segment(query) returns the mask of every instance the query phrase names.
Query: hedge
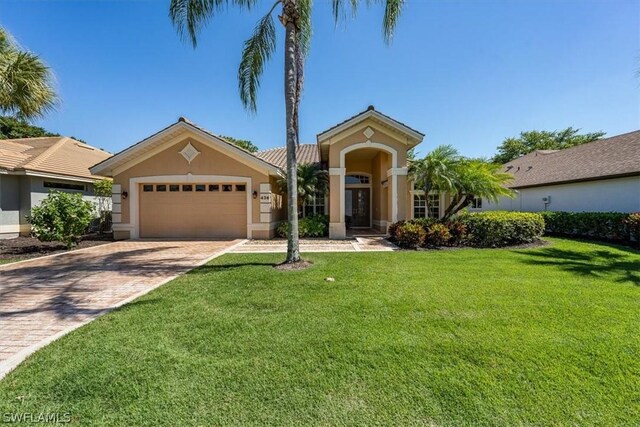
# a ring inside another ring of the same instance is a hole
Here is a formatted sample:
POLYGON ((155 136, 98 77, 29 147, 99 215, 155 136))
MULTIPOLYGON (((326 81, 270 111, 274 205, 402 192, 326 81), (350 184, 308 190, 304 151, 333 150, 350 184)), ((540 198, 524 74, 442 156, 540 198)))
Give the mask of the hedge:
POLYGON ((469 213, 460 216, 460 220, 465 224, 467 231, 466 243, 471 246, 482 247, 498 247, 532 242, 538 240, 543 234, 545 225, 543 217, 538 213, 515 212, 499 211, 490 211, 492 212, 469 213))
POLYGON ((634 213, 630 214, 626 213, 604 212, 582 212, 578 213, 570 212, 560 212, 546 211, 541 213, 545 221, 545 231, 547 234, 609 241, 613 241, 637 245, 640 239, 640 213, 634 213))
MULTIPOLYGON (((313 215, 304 218, 300 218, 298 223, 299 237, 303 238, 306 237, 323 237, 328 236, 328 227, 329 219, 327 215, 313 215)), ((277 227, 276 232, 277 236, 282 237, 287 237, 288 223, 284 222, 277 227)))
POLYGON ((389 228, 390 239, 402 247, 409 248, 421 247, 456 246, 497 247, 532 242, 539 239, 544 231, 544 222, 542 216, 536 213, 506 212, 498 211, 494 212, 487 212, 464 214, 454 219, 446 221, 441 221, 429 218, 424 218, 402 221, 392 224, 389 228))

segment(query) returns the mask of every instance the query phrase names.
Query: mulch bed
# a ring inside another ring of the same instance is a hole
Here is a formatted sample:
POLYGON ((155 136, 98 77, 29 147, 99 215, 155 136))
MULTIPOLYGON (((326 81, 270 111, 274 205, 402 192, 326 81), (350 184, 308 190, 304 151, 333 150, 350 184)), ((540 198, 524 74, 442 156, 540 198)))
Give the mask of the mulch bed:
POLYGON ((290 271, 303 270, 312 266, 313 264, 312 262, 304 260, 294 263, 287 263, 285 262, 274 266, 275 269, 283 271, 290 271))
POLYGON ((503 246, 497 247, 485 247, 463 246, 454 246, 422 247, 415 249, 408 249, 402 248, 402 250, 415 250, 422 251, 445 250, 453 250, 476 249, 488 249, 486 250, 495 249, 529 249, 550 246, 552 243, 549 241, 544 239, 540 239, 533 242, 514 245, 503 246))
MULTIPOLYGON (((32 237, 19 237, 11 239, 4 239, 0 240, 0 260, 21 260, 35 258, 42 256, 65 252, 69 251, 63 243, 59 242, 41 242, 37 239, 32 237)), ((112 234, 97 235, 99 234, 84 235, 81 241, 71 250, 75 250, 109 243, 113 241, 112 234)))

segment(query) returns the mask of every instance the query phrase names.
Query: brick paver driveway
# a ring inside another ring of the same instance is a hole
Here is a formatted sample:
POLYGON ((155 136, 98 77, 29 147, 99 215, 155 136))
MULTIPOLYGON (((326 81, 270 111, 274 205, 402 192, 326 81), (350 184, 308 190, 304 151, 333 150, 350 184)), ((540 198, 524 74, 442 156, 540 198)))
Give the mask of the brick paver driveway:
POLYGON ((70 331, 176 277, 233 247, 241 241, 122 241, 55 256, 36 259, 0 267, 0 379, 34 351, 70 331))

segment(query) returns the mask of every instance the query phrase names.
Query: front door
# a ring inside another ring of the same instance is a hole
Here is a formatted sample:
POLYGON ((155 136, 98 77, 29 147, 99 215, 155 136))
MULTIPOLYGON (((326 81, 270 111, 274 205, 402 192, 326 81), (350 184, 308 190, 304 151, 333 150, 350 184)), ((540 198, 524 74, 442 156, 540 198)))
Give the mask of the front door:
POLYGON ((345 190, 345 216, 346 226, 349 228, 371 228, 370 202, 371 192, 370 188, 350 188, 345 190))

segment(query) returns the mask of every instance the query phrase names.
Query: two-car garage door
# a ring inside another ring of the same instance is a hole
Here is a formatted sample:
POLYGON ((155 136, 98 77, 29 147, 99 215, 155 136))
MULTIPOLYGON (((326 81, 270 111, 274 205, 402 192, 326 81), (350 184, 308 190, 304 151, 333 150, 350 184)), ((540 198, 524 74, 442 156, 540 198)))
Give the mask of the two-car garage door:
POLYGON ((139 207, 140 237, 148 238, 247 238, 247 186, 243 183, 181 183, 153 184, 140 184, 139 193, 139 207))

